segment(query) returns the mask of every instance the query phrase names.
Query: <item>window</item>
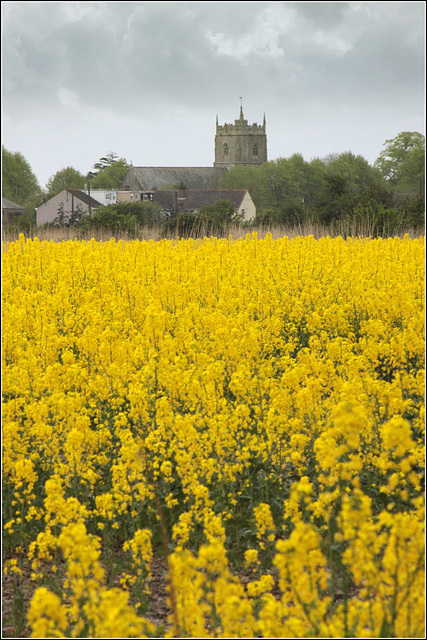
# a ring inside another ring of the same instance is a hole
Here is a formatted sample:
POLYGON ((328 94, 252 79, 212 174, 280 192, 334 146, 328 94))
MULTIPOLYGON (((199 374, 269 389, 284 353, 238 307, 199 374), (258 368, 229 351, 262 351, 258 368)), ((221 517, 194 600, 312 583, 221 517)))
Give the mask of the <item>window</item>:
POLYGON ((223 146, 223 153, 224 157, 228 157, 229 152, 229 148, 227 143, 226 142, 223 146))
POLYGON ((253 156, 257 157, 258 155, 258 146, 256 143, 253 148, 253 156))

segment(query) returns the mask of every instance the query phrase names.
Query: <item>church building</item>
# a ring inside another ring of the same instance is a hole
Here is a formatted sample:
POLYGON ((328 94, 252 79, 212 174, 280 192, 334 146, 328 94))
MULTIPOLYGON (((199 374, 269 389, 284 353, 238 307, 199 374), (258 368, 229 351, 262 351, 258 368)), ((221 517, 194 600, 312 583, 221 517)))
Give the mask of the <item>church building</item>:
POLYGON ((215 150, 215 157, 213 167, 151 167, 131 166, 128 171, 123 181, 123 190, 128 191, 139 191, 148 192, 160 189, 182 188, 191 189, 218 189, 223 176, 231 167, 240 166, 249 166, 260 167, 267 159, 267 142, 265 114, 262 125, 254 123, 249 125, 243 114, 243 109, 241 105, 239 118, 232 124, 218 125, 218 115, 216 121, 215 150))

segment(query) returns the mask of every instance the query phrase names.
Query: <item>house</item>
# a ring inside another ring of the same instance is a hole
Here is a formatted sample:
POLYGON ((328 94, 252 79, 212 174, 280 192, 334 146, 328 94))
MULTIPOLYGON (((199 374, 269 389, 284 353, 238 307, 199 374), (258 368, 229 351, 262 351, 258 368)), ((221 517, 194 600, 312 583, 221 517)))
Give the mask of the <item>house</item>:
POLYGON ((24 207, 14 202, 9 200, 6 198, 2 197, 2 225, 6 226, 11 223, 14 219, 23 214, 25 210, 24 207))
POLYGON ((212 205, 218 200, 226 200, 231 202, 234 206, 236 214, 241 215, 244 221, 249 221, 256 217, 256 207, 248 191, 243 189, 239 190, 185 189, 180 190, 158 190, 153 193, 153 202, 160 205, 163 211, 172 212, 178 211, 194 213, 203 209, 208 205, 212 205))
POLYGON ((76 189, 65 189, 57 194, 37 208, 36 213, 37 226, 56 221, 60 221, 65 222, 76 215, 92 212, 97 208, 101 206, 101 203, 90 196, 83 191, 76 189))

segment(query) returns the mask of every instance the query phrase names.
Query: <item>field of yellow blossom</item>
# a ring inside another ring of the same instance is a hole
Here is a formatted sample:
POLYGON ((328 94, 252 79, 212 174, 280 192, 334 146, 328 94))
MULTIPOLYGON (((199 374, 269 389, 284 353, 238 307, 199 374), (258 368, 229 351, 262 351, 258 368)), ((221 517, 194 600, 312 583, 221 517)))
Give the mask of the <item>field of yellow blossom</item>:
POLYGON ((423 637, 424 631, 424 238, 260 238, 255 233, 244 238, 115 242, 69 241, 58 243, 20 238, 6 246, 3 256, 3 570, 14 589, 10 622, 33 637, 182 637, 186 638, 423 637), (169 614, 162 628, 153 622, 151 589, 153 562, 163 563, 169 614))

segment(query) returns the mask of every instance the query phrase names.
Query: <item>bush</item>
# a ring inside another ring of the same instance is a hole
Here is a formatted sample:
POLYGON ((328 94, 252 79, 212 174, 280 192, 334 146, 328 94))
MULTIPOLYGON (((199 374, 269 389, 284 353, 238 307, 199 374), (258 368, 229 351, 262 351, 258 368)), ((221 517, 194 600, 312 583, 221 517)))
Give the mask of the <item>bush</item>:
POLYGON ((113 229, 135 234, 139 226, 153 226, 161 223, 163 219, 160 206, 146 200, 145 202, 131 202, 114 204, 98 208, 94 214, 90 216, 84 216, 81 221, 80 226, 84 229, 98 228, 113 229))

